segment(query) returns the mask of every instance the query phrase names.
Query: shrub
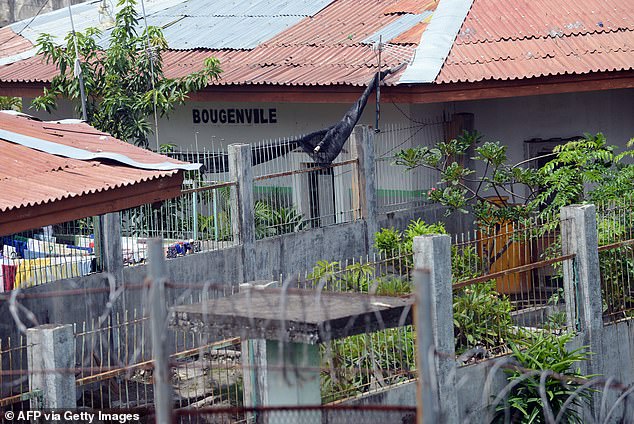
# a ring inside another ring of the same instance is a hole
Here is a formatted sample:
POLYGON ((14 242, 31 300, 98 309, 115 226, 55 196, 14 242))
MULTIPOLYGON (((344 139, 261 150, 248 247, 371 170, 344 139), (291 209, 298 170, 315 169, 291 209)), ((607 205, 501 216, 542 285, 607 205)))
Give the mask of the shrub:
POLYGON ((491 281, 464 287, 455 293, 453 305, 454 313, 454 328, 456 351, 459 354, 471 348, 478 346, 488 350, 497 349, 508 342, 512 335, 512 320, 511 315, 512 305, 507 297, 499 294, 495 290, 495 282, 491 281))
MULTIPOLYGON (((571 369, 575 364, 588 358, 584 347, 569 352, 566 345, 573 339, 573 334, 568 333, 558 336, 545 332, 530 333, 526 332, 522 336, 522 342, 511 343, 514 357, 521 367, 540 372, 533 375, 527 375, 521 370, 507 370, 509 383, 518 381, 516 385, 512 388, 507 400, 495 406, 493 423, 542 423, 551 422, 546 417, 542 398, 540 391, 542 372, 551 372, 580 379, 585 379, 578 369, 571 369)), ((566 423, 583 423, 579 413, 580 407, 588 402, 591 394, 591 389, 578 389, 582 386, 576 381, 563 381, 547 376, 544 388, 550 409, 557 422, 566 423), (570 404, 565 404, 570 398, 570 404)))

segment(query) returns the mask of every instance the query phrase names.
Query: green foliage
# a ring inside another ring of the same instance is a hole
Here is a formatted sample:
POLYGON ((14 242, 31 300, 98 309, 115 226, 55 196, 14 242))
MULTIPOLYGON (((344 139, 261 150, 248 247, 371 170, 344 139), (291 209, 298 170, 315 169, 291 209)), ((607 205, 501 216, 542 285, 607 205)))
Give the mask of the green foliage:
POLYGON ((625 160, 634 156, 634 151, 629 149, 617 155, 615 146, 608 145, 603 134, 585 134, 583 139, 569 142, 554 149, 551 160, 539 169, 532 169, 528 160, 515 164, 509 163, 506 146, 497 141, 482 142, 480 134, 463 132, 457 139, 439 143, 433 148, 422 146, 403 150, 397 154, 396 164, 410 169, 425 167, 438 171, 440 176, 436 186, 427 191, 429 200, 446 206, 449 212, 472 213, 481 229, 506 221, 519 221, 535 214, 547 217, 558 212, 561 207, 586 201, 596 202, 608 200, 617 200, 625 196, 631 197, 634 186, 634 165, 625 160), (472 150, 474 154, 472 167, 465 166, 467 156, 472 150))
POLYGON ((89 123, 117 138, 147 147, 151 126, 145 119, 153 113, 155 103, 159 115, 166 116, 176 105, 183 104, 189 92, 199 90, 218 77, 221 71, 219 61, 212 57, 206 58, 201 70, 177 79, 166 78, 163 71, 162 55, 168 46, 160 28, 151 26, 142 31, 138 14, 135 9, 136 0, 119 0, 120 9, 116 16, 109 46, 104 50, 96 43, 102 32, 96 28, 88 28, 84 32, 72 33, 66 36, 64 45, 58 46, 50 34, 42 34, 37 41, 38 51, 48 63, 53 63, 60 72, 54 77, 49 88, 44 88, 44 93, 33 101, 35 109, 51 111, 56 108, 57 99, 64 98, 74 101, 81 99, 78 79, 73 76, 76 43, 81 61, 81 70, 87 95, 87 114, 89 123), (151 51, 148 51, 148 36, 151 51))
POLYGON ((490 350, 498 349, 510 341, 512 334, 512 320, 511 316, 512 306, 507 297, 499 294, 495 290, 495 282, 491 281, 468 286, 457 291, 454 295, 453 307, 454 311, 454 325, 456 352, 460 353, 477 346, 490 350))
MULTIPOLYGON (((511 422, 516 423, 543 423, 550 422, 545 415, 544 405, 540 391, 541 372, 554 373, 579 379, 586 379, 580 373, 578 369, 572 369, 576 364, 589 358, 584 347, 569 351, 566 346, 573 338, 573 334, 566 334, 558 336, 543 332, 522 334, 521 343, 511 343, 514 357, 521 367, 536 371, 539 373, 526 375, 522 370, 507 370, 509 383, 518 382, 511 391, 506 402, 502 402, 496 406, 494 422, 499 423, 511 422)), ((587 403, 592 392, 588 389, 581 389, 576 393, 574 392, 582 386, 576 381, 569 381, 565 382, 546 376, 544 389, 549 407, 558 422, 567 423, 582 423, 581 417, 578 412, 579 407, 587 403), (570 399, 570 403, 564 408, 564 404, 570 399)))
POLYGON ((387 253, 397 253, 401 246, 402 238, 402 234, 398 231, 393 228, 384 228, 375 234, 375 240, 374 245, 376 249, 380 252, 387 253))
POLYGON ((22 111, 22 99, 18 97, 0 96, 0 110, 7 110, 22 111))
POLYGON ((305 227, 306 223, 303 219, 303 215, 297 211, 294 207, 288 208, 274 208, 264 201, 256 201, 254 210, 255 218, 256 238, 260 239, 262 238, 285 234, 299 231, 305 227))
POLYGON ((435 234, 447 234, 443 223, 426 224, 422 219, 416 219, 418 220, 411 221, 405 231, 402 238, 403 239, 402 244, 403 252, 409 254, 413 254, 413 241, 414 237, 435 234))
POLYGON ((414 333, 412 327, 408 327, 389 329, 379 332, 358 335, 326 343, 321 346, 322 369, 321 382, 322 402, 326 403, 352 396, 414 378, 415 361, 414 354, 414 333))

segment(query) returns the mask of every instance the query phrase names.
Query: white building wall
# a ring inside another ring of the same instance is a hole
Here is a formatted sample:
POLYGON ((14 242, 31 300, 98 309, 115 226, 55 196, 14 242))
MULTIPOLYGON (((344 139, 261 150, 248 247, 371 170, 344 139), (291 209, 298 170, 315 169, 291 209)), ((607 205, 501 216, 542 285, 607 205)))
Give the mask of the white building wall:
POLYGON ((474 101, 455 102, 455 112, 467 112, 475 114, 475 128, 484 135, 485 140, 499 141, 509 147, 508 153, 511 161, 518 162, 527 158, 524 145, 527 140, 538 138, 544 139, 573 137, 586 133, 603 132, 609 143, 624 146, 634 135, 634 89, 522 97, 474 101))
MULTIPOLYGON (((293 137, 325 128, 337 122, 351 105, 343 104, 271 103, 188 102, 186 105, 177 107, 168 120, 160 120, 159 127, 161 143, 171 143, 185 149, 195 147, 195 134, 197 134, 199 148, 215 146, 241 142, 251 143, 271 139, 293 137), (276 123, 230 123, 194 122, 194 109, 201 114, 204 109, 217 111, 234 109, 247 110, 262 110, 267 122, 272 109, 276 123)), ((381 104, 381 124, 398 122, 404 125, 409 121, 393 104, 381 104)), ((375 105, 369 102, 360 120, 360 124, 375 125, 375 105)), ((409 105, 398 106, 409 115, 410 111, 409 105)))

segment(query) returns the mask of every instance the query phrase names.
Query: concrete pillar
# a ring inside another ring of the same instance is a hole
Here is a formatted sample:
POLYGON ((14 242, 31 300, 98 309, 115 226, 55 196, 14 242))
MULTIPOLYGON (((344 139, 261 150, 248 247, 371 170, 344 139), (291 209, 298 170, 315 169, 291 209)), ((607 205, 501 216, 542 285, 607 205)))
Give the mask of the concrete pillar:
MULTIPOLYGON (((321 404, 320 384, 320 352, 318 344, 291 343, 267 340, 266 345, 267 377, 264 389, 264 398, 267 406, 302 405, 316 406, 321 404)), ((321 422, 320 418, 315 422, 321 422)))
MULTIPOLYGON (((321 406, 320 361, 320 350, 319 345, 281 342, 276 340, 253 339, 243 341, 243 358, 244 394, 245 406, 321 406), (246 361, 250 366, 245 366, 246 361)), ((247 414, 247 422, 252 423, 280 424, 289 423, 289 416, 283 412, 266 414, 260 418, 256 412, 247 414)), ((302 423, 315 424, 321 424, 321 414, 317 411, 313 411, 307 416, 301 416, 302 423)))
MULTIPOLYGON (((117 290, 121 289, 124 285, 123 270, 124 268, 121 232, 121 216, 119 212, 114 213, 109 213, 99 216, 98 220, 99 224, 98 244, 100 248, 99 252, 101 263, 101 270, 114 279, 114 285, 117 290)), ((110 313, 114 322, 118 317, 123 317, 126 309, 126 290, 121 290, 118 294, 115 301, 110 303, 110 313)), ((112 354, 119 351, 121 340, 120 327, 114 326, 111 330, 113 343, 109 346, 112 354)))
MULTIPOLYGON (((321 404, 320 366, 321 362, 319 345, 312 345, 300 343, 291 343, 262 339, 244 340, 241 346, 244 388, 243 386, 244 405, 248 407, 267 406, 299 406, 303 405, 316 406, 321 404)), ((246 283, 240 285, 240 292, 257 289, 275 287, 279 285, 279 281, 259 280, 246 283)), ((247 422, 283 423, 288 422, 288 416, 282 413, 263 417, 266 419, 259 419, 256 414, 248 414, 247 422)), ((321 415, 316 412, 311 412, 309 419, 302 418, 303 422, 321 424, 321 415)))
MULTIPOLYGON (((586 367, 585 374, 602 374, 603 367, 602 360, 602 337, 603 329, 602 306, 602 299, 598 249, 598 239, 596 217, 596 209, 594 205, 571 205, 561 209, 561 224, 562 254, 575 254, 574 260, 564 262, 563 270, 566 307, 569 328, 576 328, 582 336, 582 345, 589 346, 588 351, 594 353, 585 363, 586 367)), ((595 412, 600 410, 600 396, 594 396, 594 402, 595 412)))
MULTIPOLYGON (((248 407, 255 407, 265 405, 267 401, 265 392, 262 388, 266 386, 267 377, 267 341, 264 339, 250 339, 244 340, 241 344, 241 350, 243 377, 243 404, 248 407)), ((261 280, 263 281, 253 281, 239 285, 240 292, 262 288, 277 287, 277 281, 261 280)), ((248 417, 251 422, 253 417, 248 417)))
POLYGON ((371 255, 374 250, 374 235, 378 231, 377 212, 377 206, 374 151, 374 134, 368 126, 357 125, 354 130, 351 139, 351 149, 353 157, 356 157, 358 161, 357 172, 353 181, 353 194, 356 190, 356 196, 353 196, 353 208, 360 211, 360 216, 366 220, 366 244, 371 255), (356 205, 354 197, 358 198, 358 202, 356 205))
MULTIPOLYGON (((29 374, 29 390, 41 389, 43 396, 43 408, 76 408, 76 390, 74 370, 75 366, 75 343, 72 325, 46 324, 26 330, 28 348, 27 349, 29 374)), ((31 407, 36 408, 37 404, 31 407)))
POLYGON ((108 272, 114 275, 119 285, 123 281, 123 255, 121 235, 121 218, 119 213, 110 213, 100 216, 100 224, 103 272, 108 272))
POLYGON ((253 176, 251 146, 247 144, 233 144, 228 146, 230 178, 238 184, 231 188, 231 212, 232 228, 234 240, 241 244, 243 248, 243 282, 255 280, 255 223, 253 189, 253 176))
MULTIPOLYGON (((458 422, 459 418, 457 394, 455 384, 456 366, 453 315, 453 297, 451 263, 451 240, 449 235, 430 235, 415 237, 413 242, 414 258, 414 265, 417 270, 424 270, 428 273, 431 290, 416 288, 416 293, 426 293, 431 296, 431 322, 418 322, 417 325, 428 325, 432 327, 433 335, 433 343, 436 353, 434 366, 436 387, 431 388, 436 395, 439 422, 454 423, 458 422)), ((435 378, 431 378, 432 383, 435 378)))
POLYGON ((165 286, 167 271, 164 256, 163 239, 151 239, 148 244, 148 254, 149 258, 148 277, 150 282, 149 299, 150 313, 149 322, 152 345, 152 354, 154 362, 153 378, 154 382, 154 400, 156 420, 156 424, 165 424, 172 423, 173 398, 171 381, 170 380, 171 370, 167 348, 167 310, 165 292, 165 286))

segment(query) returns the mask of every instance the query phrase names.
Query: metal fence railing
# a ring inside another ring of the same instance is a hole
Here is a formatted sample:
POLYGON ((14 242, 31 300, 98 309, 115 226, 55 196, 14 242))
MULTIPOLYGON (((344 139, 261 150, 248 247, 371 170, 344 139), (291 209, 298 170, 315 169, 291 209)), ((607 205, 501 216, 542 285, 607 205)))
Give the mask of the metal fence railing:
MULTIPOLYGON (((153 404, 153 363, 148 330, 149 317, 136 310, 114 320, 109 318, 100 323, 98 319, 82 324, 80 328, 76 328, 76 347, 78 406, 98 409, 121 408, 147 408, 153 404)), ((239 381, 241 377, 240 360, 240 338, 211 342, 203 336, 170 330, 173 353, 170 357, 172 365, 171 376, 176 401, 179 407, 192 406, 238 406, 242 403, 239 381)))
POLYGON ((634 217, 632 212, 633 202, 630 197, 616 201, 597 205, 597 229, 599 245, 599 264, 601 279, 601 286, 603 301, 603 313, 605 321, 615 321, 634 316, 634 217))
MULTIPOLYGON (((335 402, 371 392, 416 378, 415 347, 414 328, 406 321, 399 327, 380 330, 372 333, 356 335, 326 342, 321 344, 321 391, 323 403, 335 402)), ((408 296, 411 291, 412 256, 401 251, 390 254, 363 258, 349 261, 320 261, 309 272, 287 276, 280 276, 280 281, 298 288, 354 293, 370 293, 380 296, 408 296)))
POLYGON ((6 292, 16 289, 36 286, 48 282, 87 275, 100 269, 99 257, 95 254, 99 247, 95 245, 95 217, 82 219, 0 237, 0 292, 6 292))
POLYGON ((409 171, 402 167, 393 165, 397 154, 402 150, 412 147, 421 146, 433 147, 437 143, 444 140, 446 121, 441 117, 414 123, 408 126, 386 125, 380 132, 375 134, 374 149, 376 176, 376 187, 377 205, 379 213, 384 213, 420 207, 426 203, 428 190, 436 185, 440 175, 436 171, 420 167, 409 171))
POLYGON ((254 166, 254 187, 256 234, 259 238, 279 235, 304 229, 313 228, 348 222, 360 218, 359 201, 356 176, 358 171, 355 158, 350 148, 350 144, 347 140, 342 151, 332 164, 327 166, 319 166, 302 149, 288 150, 289 139, 263 141, 254 144, 254 148, 265 159, 259 164, 254 166))
POLYGON ((283 424, 308 423, 320 423, 343 424, 353 423, 362 424, 389 423, 403 423, 407 424, 416 422, 416 408, 408 406, 372 405, 321 405, 323 406, 300 407, 268 407, 238 408, 211 408, 178 410, 176 414, 180 422, 196 422, 231 423, 242 422, 247 417, 253 417, 253 422, 272 422, 283 424))
POLYGON ((517 326, 534 327, 556 331, 564 331, 569 325, 566 318, 562 263, 573 259, 574 255, 563 255, 560 234, 560 221, 558 216, 539 219, 534 218, 516 222, 502 222, 481 230, 453 236, 452 262, 454 285, 454 314, 456 326, 456 351, 463 352, 479 346, 487 348, 490 354, 498 354, 507 352, 508 339, 512 339, 517 326))
POLYGON ((37 391, 30 391, 28 379, 26 375, 22 371, 27 369, 28 359, 28 347, 26 336, 22 335, 12 338, 0 339, 0 363, 2 372, 0 375, 0 410, 8 410, 19 409, 23 407, 29 408, 30 399, 37 399, 41 397, 41 393, 37 391))
POLYGON ((148 204, 120 212, 124 264, 129 265, 144 263, 147 259, 147 239, 160 237, 164 239, 166 253, 168 258, 225 248, 235 244, 232 230, 229 194, 234 182, 193 182, 189 180, 186 184, 180 196, 155 204, 148 204))

